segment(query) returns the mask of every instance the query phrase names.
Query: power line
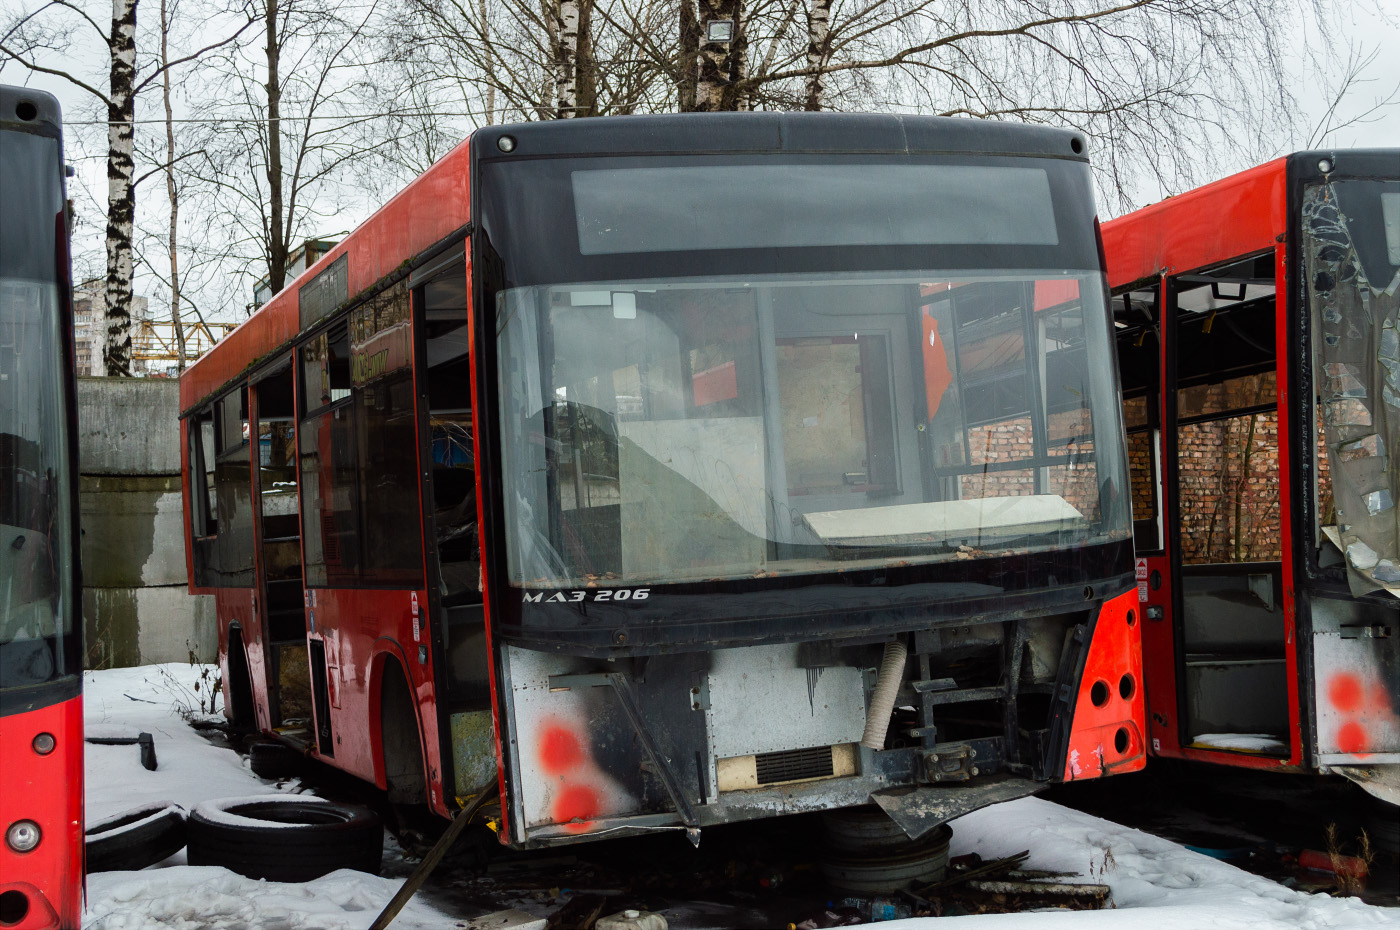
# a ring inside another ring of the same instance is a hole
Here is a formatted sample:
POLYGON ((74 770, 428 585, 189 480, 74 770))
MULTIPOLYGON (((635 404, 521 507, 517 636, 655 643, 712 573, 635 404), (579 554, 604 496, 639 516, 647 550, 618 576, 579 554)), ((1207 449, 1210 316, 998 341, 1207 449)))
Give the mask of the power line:
MULTIPOLYGON (((179 124, 266 123, 285 121, 336 120, 348 121, 381 118, 392 116, 435 117, 462 117, 475 118, 491 113, 500 114, 524 111, 519 108, 499 108, 491 111, 459 112, 425 111, 391 111, 379 113, 307 116, 282 116, 275 120, 266 118, 191 118, 173 119, 168 122, 179 124)), ((65 119, 65 125, 101 126, 118 125, 163 125, 168 121, 163 118, 126 121, 65 119)), ((550 107, 551 110, 570 109, 587 109, 583 107, 568 108, 550 107)))

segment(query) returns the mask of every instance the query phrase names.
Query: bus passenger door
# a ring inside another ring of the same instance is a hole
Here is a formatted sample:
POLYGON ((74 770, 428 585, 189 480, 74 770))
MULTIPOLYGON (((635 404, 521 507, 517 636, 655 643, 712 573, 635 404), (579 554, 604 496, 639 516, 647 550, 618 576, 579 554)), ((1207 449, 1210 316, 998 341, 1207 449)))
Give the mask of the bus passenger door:
MULTIPOLYGON (((256 570, 258 612, 268 653, 267 672, 272 726, 285 737, 309 745, 315 728, 317 748, 325 755, 333 755, 328 712, 322 700, 313 700, 313 677, 325 683, 324 646, 316 663, 309 648, 302 571, 293 381, 293 370, 290 362, 253 385, 256 524, 258 528, 256 570)), ((326 689, 323 683, 316 696, 326 689)))
POLYGON ((430 584, 429 617, 442 629, 443 659, 437 666, 447 717, 439 726, 449 733, 454 784, 443 786, 458 797, 470 796, 495 780, 495 743, 490 700, 489 661, 482 593, 475 457, 475 425, 471 391, 471 338, 468 271, 463 248, 457 248, 441 260, 415 272, 411 279, 416 330, 423 333, 421 358, 415 369, 423 374, 419 392, 427 397, 424 463, 423 502, 430 584))
POLYGON ((1279 440, 1274 253, 1268 252, 1195 273, 1175 276, 1167 281, 1169 344, 1166 436, 1173 467, 1169 549, 1178 569, 1175 585, 1179 739, 1186 750, 1234 753, 1233 765, 1275 764, 1296 755, 1297 707, 1289 696, 1295 686, 1291 605, 1285 604, 1283 568, 1287 555, 1281 515, 1287 449, 1279 440))

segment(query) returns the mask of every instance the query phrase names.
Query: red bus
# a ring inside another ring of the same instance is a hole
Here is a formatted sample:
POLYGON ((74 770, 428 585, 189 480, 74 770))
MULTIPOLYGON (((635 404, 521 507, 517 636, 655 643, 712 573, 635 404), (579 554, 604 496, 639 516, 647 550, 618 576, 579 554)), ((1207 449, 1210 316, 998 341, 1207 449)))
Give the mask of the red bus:
POLYGON ((927 118, 772 113, 575 120, 482 129, 442 159, 188 370, 181 381, 192 589, 216 596, 220 650, 230 716, 447 817, 467 798, 499 786, 501 841, 523 847, 658 830, 685 830, 784 813, 878 803, 918 835, 952 814, 1060 781, 1140 768, 1145 757, 1123 432, 1090 178, 1082 136, 1045 129, 927 118))
POLYGON ((1156 755, 1252 768, 1338 772, 1400 803, 1400 580, 1397 529, 1397 313, 1400 285, 1400 150, 1296 153, 1113 220, 1103 227, 1114 305, 1129 443, 1151 748, 1156 755))
POLYGON ((74 378, 68 227, 59 105, 50 94, 0 85, 0 363, 0 598, 0 830, 0 926, 25 930, 79 927, 83 873, 83 804, 81 594, 78 560, 74 378))

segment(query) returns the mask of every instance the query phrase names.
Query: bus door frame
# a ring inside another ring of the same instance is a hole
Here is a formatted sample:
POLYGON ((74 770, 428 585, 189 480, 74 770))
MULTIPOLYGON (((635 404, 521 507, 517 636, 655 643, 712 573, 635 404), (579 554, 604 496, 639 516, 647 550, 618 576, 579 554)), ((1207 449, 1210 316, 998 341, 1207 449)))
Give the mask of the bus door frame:
MULTIPOLYGON (((1289 750, 1287 757, 1189 746, 1182 564, 1178 453, 1177 351, 1178 301, 1172 278, 1185 273, 1169 267, 1161 272, 1162 326, 1160 340, 1160 453, 1164 556, 1147 557, 1148 595, 1144 610, 1144 674, 1148 681, 1148 711, 1153 753, 1163 756, 1192 759, 1252 769, 1298 768, 1304 763, 1300 679, 1306 654, 1298 649, 1295 556, 1298 537, 1292 493, 1292 394, 1288 363, 1293 339, 1288 317, 1289 300, 1285 258, 1287 246, 1280 240, 1273 245, 1274 271, 1275 362, 1280 545, 1282 591, 1281 608, 1289 750), (1159 622, 1150 608, 1159 606, 1151 577, 1152 571, 1161 571, 1164 582, 1160 605, 1166 615, 1159 622), (1161 649, 1169 641, 1171 697, 1161 692, 1168 670, 1161 649), (1174 705, 1175 722, 1163 720, 1163 705, 1174 705), (1157 628, 1165 622, 1169 638, 1157 628), (1158 700, 1153 700, 1153 683, 1158 687, 1158 700)), ((1218 266, 1248 255, 1248 251, 1210 263, 1207 267, 1218 266)))

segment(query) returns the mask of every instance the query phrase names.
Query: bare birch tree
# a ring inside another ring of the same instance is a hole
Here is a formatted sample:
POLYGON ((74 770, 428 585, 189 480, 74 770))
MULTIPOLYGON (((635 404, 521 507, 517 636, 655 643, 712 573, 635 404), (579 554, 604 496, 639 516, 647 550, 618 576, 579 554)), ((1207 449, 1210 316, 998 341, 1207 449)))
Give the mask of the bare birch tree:
POLYGON ((136 208, 135 137, 137 98, 143 91, 172 67, 192 60, 232 40, 226 37, 172 61, 167 53, 139 79, 137 55, 137 0, 112 0, 110 27, 104 30, 97 16, 73 0, 48 0, 32 10, 19 13, 0 31, 0 56, 32 72, 56 76, 92 96, 105 108, 107 127, 107 194, 104 368, 108 376, 131 376, 130 310, 133 293, 134 256, 133 247, 136 208), (44 65, 40 59, 47 53, 68 53, 85 39, 97 39, 107 48, 107 88, 105 92, 76 72, 44 65))
MULTIPOLYGON (((586 0, 592 11, 586 30, 579 15, 578 51, 591 50, 589 71, 597 93, 590 106, 578 99, 569 112, 602 114, 729 109, 876 109, 1044 123, 1078 128, 1097 140, 1094 157, 1102 186, 1126 207, 1130 182, 1145 176, 1172 190, 1215 172, 1226 158, 1266 158, 1297 120, 1298 104, 1290 95, 1288 33, 1277 24, 1311 22, 1320 47, 1327 47, 1333 0, 859 0, 838 4, 823 0, 639 0, 586 0), (710 26, 733 22, 729 42, 709 41, 710 26)), ((577 93, 578 85, 566 66, 574 47, 574 0, 493 0, 489 6, 467 0, 400 0, 403 31, 415 43, 414 74, 441 109, 477 114, 489 109, 493 120, 550 118, 561 115, 560 94, 545 95, 541 88, 577 93)))

